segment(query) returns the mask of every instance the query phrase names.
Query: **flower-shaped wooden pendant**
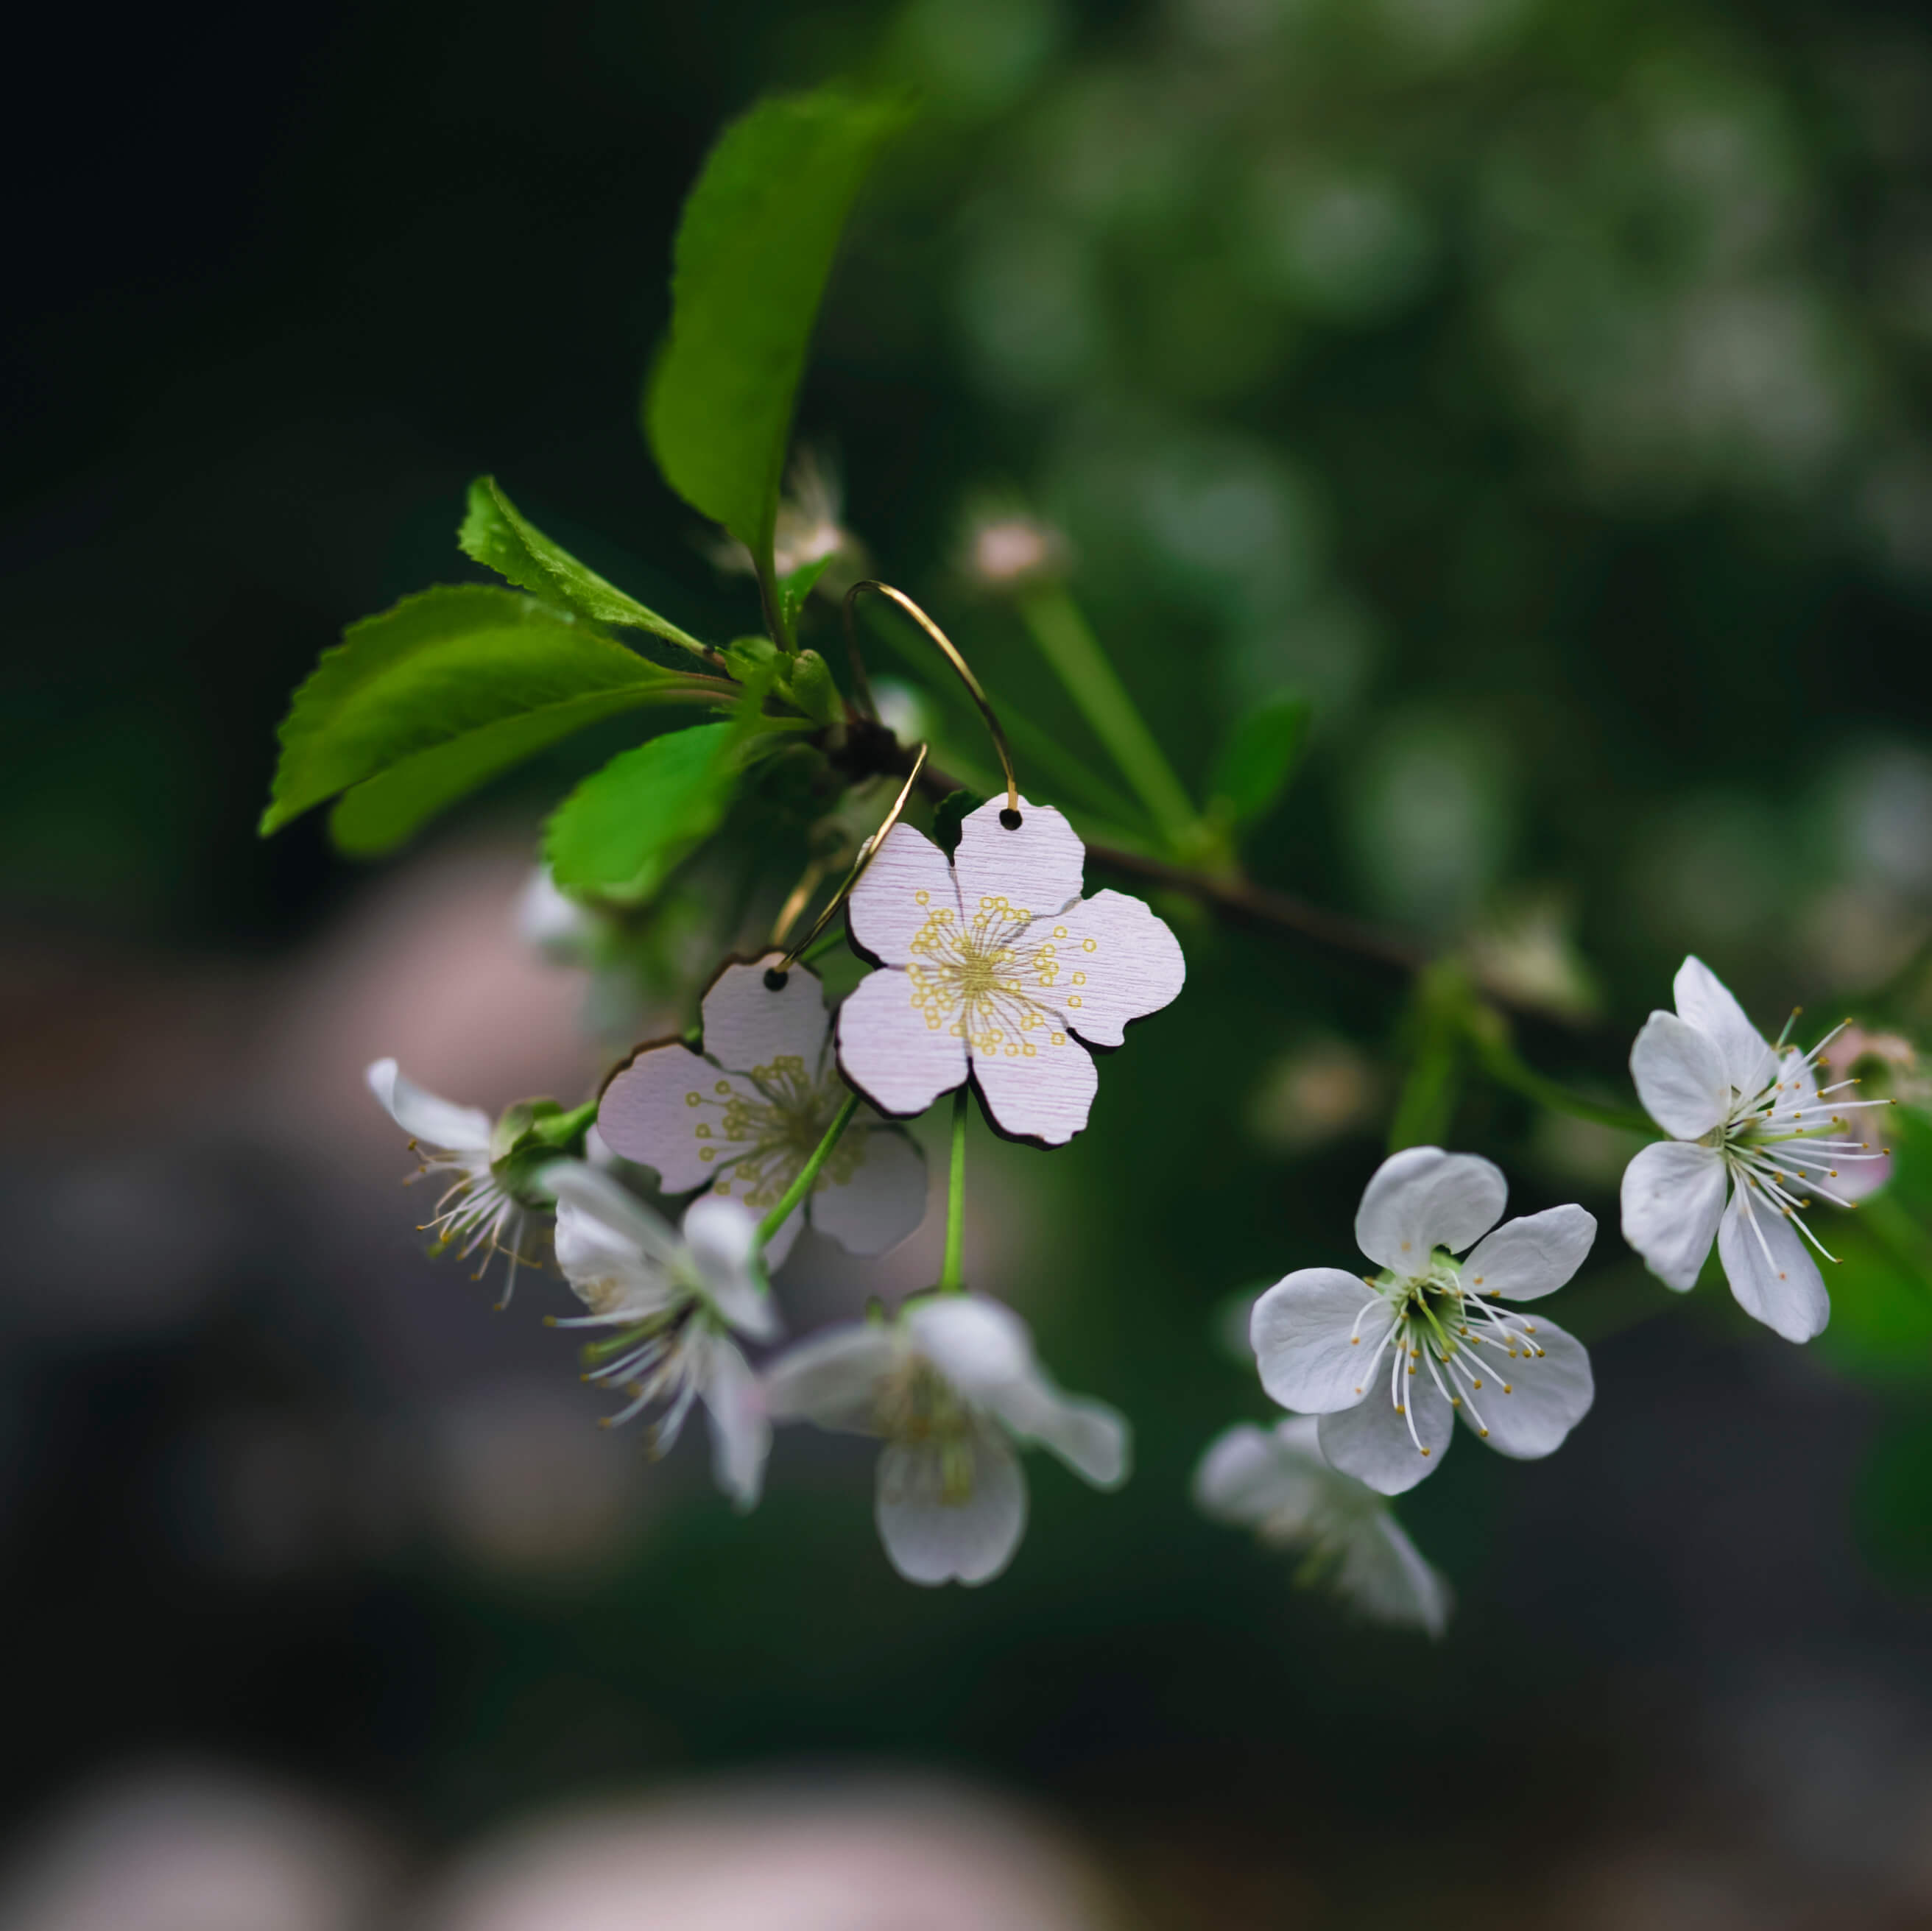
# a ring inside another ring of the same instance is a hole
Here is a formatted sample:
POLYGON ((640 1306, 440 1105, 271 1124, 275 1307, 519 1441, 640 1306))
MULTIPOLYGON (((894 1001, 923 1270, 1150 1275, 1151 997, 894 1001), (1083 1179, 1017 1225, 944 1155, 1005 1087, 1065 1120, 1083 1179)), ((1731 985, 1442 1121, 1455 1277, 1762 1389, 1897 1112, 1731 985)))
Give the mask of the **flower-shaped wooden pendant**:
POLYGON ((1185 964, 1174 934, 1142 901, 1109 889, 1082 898, 1084 847, 1059 811, 1021 802, 1016 815, 996 799, 965 817, 954 861, 911 827, 896 826, 851 894, 848 916, 856 946, 880 964, 839 1009, 838 1060, 847 1079, 884 1114, 911 1117, 972 1076, 997 1128, 1012 1137, 1061 1145, 1086 1125, 1098 1078, 1090 1048, 1120 1046, 1126 1022, 1166 1006, 1182 988, 1185 964))
MULTIPOLYGON (((656 1170, 665 1192, 676 1195, 705 1185, 761 1215, 776 1206, 825 1134, 848 1093, 829 1048, 831 1023, 820 981, 807 969, 794 965, 775 986, 766 978, 783 956, 775 952, 756 961, 725 966, 702 1001, 702 1054, 674 1041, 644 1046, 608 1085, 599 1106, 598 1129, 616 1153, 656 1170)), ((764 1249, 767 1265, 775 1268, 784 1258, 806 1219, 854 1254, 882 1254, 914 1231, 924 1216, 927 1188, 922 1153, 907 1135, 861 1111, 838 1141, 805 1204, 788 1219, 764 1249)))

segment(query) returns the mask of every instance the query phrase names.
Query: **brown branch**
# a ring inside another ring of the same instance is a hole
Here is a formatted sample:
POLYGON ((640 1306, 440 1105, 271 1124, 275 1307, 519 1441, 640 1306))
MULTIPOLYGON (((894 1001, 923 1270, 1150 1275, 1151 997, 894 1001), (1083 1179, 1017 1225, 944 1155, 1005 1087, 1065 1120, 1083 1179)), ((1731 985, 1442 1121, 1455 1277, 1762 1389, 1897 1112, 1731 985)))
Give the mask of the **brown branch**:
POLYGON ((1430 963, 1432 955, 1421 945, 1340 913, 1334 913, 1285 892, 1242 880, 1206 874, 1122 848, 1090 844, 1087 856, 1096 863, 1157 883, 1216 907, 1240 922, 1264 928, 1289 931, 1329 947, 1351 952, 1396 970, 1417 972, 1430 963))
MULTIPOLYGON (((1088 844, 1087 856, 1097 865, 1162 885, 1198 900, 1240 923, 1268 931, 1286 931, 1396 970, 1413 973, 1428 966, 1436 955, 1419 942, 1310 903, 1290 894, 1245 880, 1202 872, 1124 848, 1088 844)), ((866 747, 874 768, 902 775, 910 769, 911 753, 897 745, 874 743, 866 747)), ((921 775, 920 790, 935 803, 959 787, 957 780, 928 761, 921 775)))

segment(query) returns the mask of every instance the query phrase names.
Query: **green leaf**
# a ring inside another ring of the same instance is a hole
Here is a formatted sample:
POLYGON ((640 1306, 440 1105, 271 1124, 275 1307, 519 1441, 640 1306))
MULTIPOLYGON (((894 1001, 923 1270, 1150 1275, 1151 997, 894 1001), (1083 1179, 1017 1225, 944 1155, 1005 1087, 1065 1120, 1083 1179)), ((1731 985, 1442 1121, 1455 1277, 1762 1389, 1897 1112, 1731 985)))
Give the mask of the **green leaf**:
POLYGON ((640 904, 652 898, 676 866, 721 824, 735 790, 740 730, 732 722, 705 724, 662 735, 618 756, 579 785, 551 817, 546 829, 545 855, 559 887, 594 892, 605 898, 640 904))
POLYGON ((1220 802, 1236 824, 1248 823, 1264 816, 1278 799, 1298 766, 1306 737, 1312 709, 1305 698, 1286 695, 1268 700, 1237 720, 1213 763, 1206 789, 1210 799, 1220 802))
POLYGON ((780 606, 787 626, 792 626, 813 589, 838 554, 836 550, 825 556, 802 565, 779 580, 780 606))
POLYGON ((906 118, 902 106, 829 87, 807 95, 767 99, 727 129, 712 151, 686 204, 675 246, 670 337, 649 383, 645 411, 647 434, 658 466, 671 486, 694 508, 723 526, 766 567, 794 401, 815 316, 844 222, 864 174, 885 139, 906 118))
POLYGON ((344 827, 355 849, 380 849, 498 770, 583 725, 638 705, 688 697, 701 688, 566 616, 508 591, 473 585, 434 588, 350 627, 297 691, 280 728, 280 758, 260 831, 266 836, 324 799, 354 786, 369 795, 344 801, 344 827))
POLYGON ((705 647, 697 640, 615 587, 536 528, 515 508, 491 477, 476 478, 470 486, 466 513, 458 532, 458 543, 465 554, 544 600, 595 621, 641 628, 697 654, 705 647))

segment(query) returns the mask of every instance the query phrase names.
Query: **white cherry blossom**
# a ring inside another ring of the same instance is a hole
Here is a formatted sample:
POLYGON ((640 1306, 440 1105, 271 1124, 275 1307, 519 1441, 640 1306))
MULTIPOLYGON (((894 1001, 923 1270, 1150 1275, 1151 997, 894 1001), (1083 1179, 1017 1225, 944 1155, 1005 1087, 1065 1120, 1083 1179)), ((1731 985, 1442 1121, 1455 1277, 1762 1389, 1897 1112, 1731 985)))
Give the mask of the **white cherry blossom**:
POLYGON ((1855 1177, 1885 1158, 1868 1132, 1847 1119, 1869 1103, 1846 1096, 1857 1082, 1843 1079, 1820 1087, 1815 1072, 1837 1028, 1809 1053, 1764 1039, 1727 989, 1699 959, 1688 957, 1674 980, 1675 1013, 1653 1011, 1631 1049, 1631 1071, 1642 1105, 1670 1138, 1642 1150, 1627 1168, 1622 1187, 1622 1231, 1653 1274, 1678 1292, 1693 1287, 1714 1240, 1732 1294, 1746 1312, 1789 1340, 1803 1342, 1822 1330, 1829 1317, 1829 1298, 1810 1249, 1826 1252, 1801 1216, 1815 1196, 1846 1207, 1871 1188, 1855 1177))
POLYGON ((1508 1193, 1501 1171, 1483 1158, 1420 1146, 1394 1155, 1371 1177, 1355 1219, 1357 1244, 1382 1270, 1373 1278, 1320 1267, 1291 1273, 1258 1298, 1250 1321, 1250 1336, 1264 1389, 1282 1407, 1320 1419, 1317 1438, 1327 1462, 1386 1495, 1406 1492, 1441 1462, 1457 1415, 1494 1448, 1516 1459, 1537 1459, 1553 1451, 1590 1406, 1594 1388, 1584 1347, 1550 1321, 1497 1304, 1540 1298, 1568 1282, 1590 1251, 1597 1223, 1580 1206, 1564 1205, 1497 1225, 1508 1193))
MULTIPOLYGON (((728 964, 703 1000, 703 1052, 674 1041, 642 1048, 606 1087, 598 1115, 602 1136, 616 1154, 656 1170, 665 1192, 678 1195, 708 1184, 714 1196, 737 1199, 759 1217, 778 1204, 818 1144, 848 1093, 830 1048, 832 1022, 817 976, 795 965, 775 985, 782 955, 776 951, 754 962, 728 964)), ((781 1264, 806 1220, 856 1255, 881 1255, 914 1233, 925 1216, 927 1188, 923 1154, 904 1132, 862 1110, 849 1125, 818 1175, 812 1193, 777 1230, 764 1252, 768 1267, 781 1264)))
POLYGON ((558 1201, 555 1248, 559 1264, 588 1314, 554 1326, 620 1330, 596 1351, 599 1357, 586 1378, 628 1393, 629 1405, 604 1423, 615 1426, 656 1405, 664 1410, 652 1432, 656 1452, 670 1450, 694 1403, 703 1402, 710 1420, 715 1480, 742 1510, 756 1504, 771 1436, 754 1372, 732 1336, 734 1331, 764 1339, 777 1333, 777 1318, 758 1271, 755 1219, 737 1200, 705 1195, 687 1211, 681 1234, 604 1173, 574 1161, 552 1165, 542 1176, 558 1201))
POLYGON ((1127 1021, 1166 1006, 1182 988, 1185 964, 1172 931, 1140 901, 1109 889, 1082 898, 1084 847, 1059 811, 1021 801, 1016 816, 998 798, 965 817, 954 860, 908 826, 895 827, 851 895, 848 916, 855 944, 880 964, 842 1006, 837 1028, 838 1060, 847 1078, 886 1114, 912 1117, 973 1077, 993 1121, 1007 1135, 1061 1145, 1085 1126, 1098 1081, 1091 1048, 1120 1046, 1127 1021))
POLYGON ((1270 1430, 1244 1423, 1228 1429, 1210 1445, 1196 1472, 1193 1496, 1202 1512, 1217 1520, 1254 1529, 1265 1545, 1306 1554, 1297 1579, 1324 1585, 1373 1621, 1421 1629, 1438 1637, 1446 1627, 1452 1598, 1448 1582, 1418 1552, 1382 1496, 1360 1481, 1334 1468, 1322 1451, 1317 1418, 1298 1416, 1282 1420, 1270 1430))
POLYGON ((524 1250, 529 1229, 530 1206, 499 1177, 493 1165, 494 1120, 486 1111, 441 1099, 406 1078, 394 1058, 384 1058, 368 1066, 364 1077, 373 1093, 406 1133, 422 1163, 414 1178, 431 1175, 446 1182, 429 1221, 421 1231, 434 1233, 439 1251, 454 1247, 461 1259, 482 1253, 476 1277, 481 1279, 492 1258, 500 1253, 508 1259, 508 1277, 500 1307, 509 1303, 518 1266, 538 1264, 524 1250))
POLYGON ((798 1344, 769 1366, 764 1381, 766 1407, 773 1420, 806 1419, 825 1429, 878 1436, 884 1444, 877 1466, 875 1516, 886 1554, 897 1573, 916 1585, 982 1584, 1008 1566, 1024 1532, 1028 1488, 1014 1443, 1040 1443, 1094 1486, 1112 1489, 1126 1477, 1128 1435, 1125 1420, 1103 1403, 1062 1395, 1037 1364, 1026 1326, 1005 1306, 974 1295, 938 1294, 910 1301, 895 1318, 842 1325, 798 1344))

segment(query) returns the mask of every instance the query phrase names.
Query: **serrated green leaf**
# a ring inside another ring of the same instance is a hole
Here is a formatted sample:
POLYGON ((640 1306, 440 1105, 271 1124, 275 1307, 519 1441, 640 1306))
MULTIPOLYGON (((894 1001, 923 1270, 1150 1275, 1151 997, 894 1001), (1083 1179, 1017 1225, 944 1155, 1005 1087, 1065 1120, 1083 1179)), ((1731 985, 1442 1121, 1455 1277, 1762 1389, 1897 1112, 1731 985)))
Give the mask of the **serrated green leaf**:
POLYGON ((468 585, 434 588, 350 627, 297 691, 280 730, 281 751, 269 803, 259 826, 264 836, 333 795, 393 774, 387 786, 344 811, 350 835, 362 849, 380 848, 493 773, 581 725, 634 706, 694 694, 692 679, 653 664, 588 626, 508 591, 468 585))
POLYGON ((625 690, 592 694, 583 698, 514 715, 405 758, 378 775, 352 787, 338 800, 329 817, 329 832, 334 845, 351 856, 377 856, 400 845, 425 822, 502 771, 587 725, 649 703, 655 693, 625 690))
POLYGON ((582 782, 552 816, 546 829, 544 853, 557 886, 632 903, 644 903, 655 895, 674 868, 722 823, 736 784, 740 731, 733 723, 716 723, 669 733, 621 754, 582 782))
POLYGON ((843 224, 863 175, 884 141, 906 117, 901 106, 830 87, 806 95, 766 99, 723 133, 686 202, 674 249, 670 335, 649 382, 645 413, 649 442, 665 478, 687 502, 744 543, 755 559, 768 559, 796 393, 815 317, 843 224))
POLYGON ((477 478, 470 485, 466 512, 458 532, 458 543, 465 554, 543 600, 595 621, 640 628, 695 653, 703 654, 703 644, 591 570, 523 517, 491 476, 477 478))
POLYGON ((1219 800, 1236 824, 1250 823, 1264 815, 1279 799, 1298 766, 1306 740, 1312 710, 1306 699, 1287 695, 1274 699, 1246 713, 1235 722, 1214 763, 1206 789, 1210 799, 1219 800))

